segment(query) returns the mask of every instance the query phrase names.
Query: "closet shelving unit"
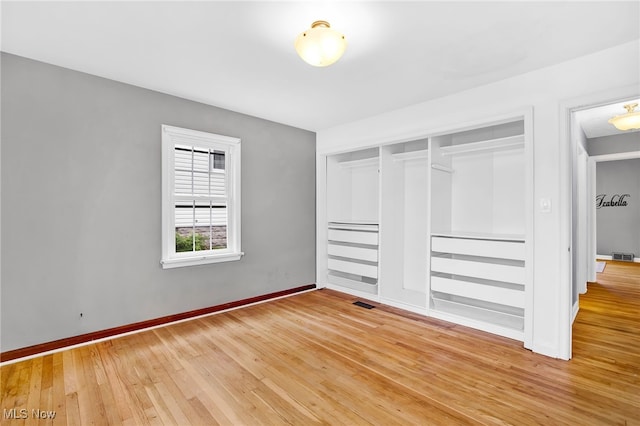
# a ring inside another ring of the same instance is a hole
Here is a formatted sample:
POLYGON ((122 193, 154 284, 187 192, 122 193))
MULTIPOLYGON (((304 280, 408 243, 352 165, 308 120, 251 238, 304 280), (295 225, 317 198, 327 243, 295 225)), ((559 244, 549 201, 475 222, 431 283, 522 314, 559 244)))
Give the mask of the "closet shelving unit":
POLYGON ((321 251, 319 281, 335 289, 422 314, 523 341, 526 347, 531 335, 531 282, 532 186, 530 145, 527 141, 532 115, 528 112, 500 118, 488 124, 431 136, 326 156, 326 227, 318 234, 326 236, 326 255, 321 251))
POLYGON ((380 240, 381 244, 380 297, 381 301, 413 311, 423 312, 426 308, 428 273, 426 261, 428 257, 428 199, 429 163, 428 138, 394 144, 381 147, 381 229, 380 240))
POLYGON ((374 148, 336 155, 327 157, 327 189, 330 196, 327 203, 328 216, 327 231, 327 280, 330 284, 374 295, 378 293, 378 242, 379 220, 379 148, 374 148))
POLYGON ((429 315, 515 339, 524 340, 527 278, 527 263, 525 213, 525 141, 523 121, 516 121, 433 138, 432 143, 434 185, 432 189, 432 212, 430 276, 429 315))

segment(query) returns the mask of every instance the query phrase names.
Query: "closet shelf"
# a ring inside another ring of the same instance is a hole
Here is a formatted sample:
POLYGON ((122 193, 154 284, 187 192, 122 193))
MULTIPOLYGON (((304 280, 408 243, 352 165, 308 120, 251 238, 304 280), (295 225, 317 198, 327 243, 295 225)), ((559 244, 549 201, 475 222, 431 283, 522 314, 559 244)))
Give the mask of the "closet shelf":
POLYGON ((365 167, 372 166, 376 166, 380 163, 378 157, 373 157, 369 158, 354 160, 348 160, 339 162, 340 167, 346 168, 365 167))
POLYGON ((501 316, 516 319, 519 323, 523 316, 521 315, 501 311, 499 310, 491 309, 466 303, 462 303, 449 300, 445 298, 432 295, 433 302, 441 303, 446 306, 451 307, 455 307, 457 311, 456 314, 460 312, 466 313, 472 311, 485 313, 487 317, 482 319, 486 321, 493 316, 501 316))
POLYGON ((403 152, 397 153, 392 154, 392 158, 396 161, 402 161, 420 159, 428 159, 428 149, 419 150, 407 152, 403 152))
POLYGON ((440 149, 443 155, 457 155, 487 151, 497 151, 501 150, 523 148, 524 146, 524 135, 513 136, 469 143, 441 147, 440 149))
POLYGON ((524 317, 503 312, 470 305, 463 304, 437 297, 432 297, 434 306, 431 310, 431 316, 449 321, 451 321, 517 340, 524 340, 524 317))
POLYGON ((509 241, 520 242, 525 242, 525 235, 521 234, 507 234, 485 233, 476 232, 458 231, 454 231, 450 232, 435 232, 430 235, 437 237, 464 238, 470 239, 491 240, 509 241))
POLYGON ((377 229, 378 225, 379 225, 377 221, 363 220, 332 220, 328 222, 328 228, 337 227, 342 227, 346 226, 351 227, 374 227, 377 229))

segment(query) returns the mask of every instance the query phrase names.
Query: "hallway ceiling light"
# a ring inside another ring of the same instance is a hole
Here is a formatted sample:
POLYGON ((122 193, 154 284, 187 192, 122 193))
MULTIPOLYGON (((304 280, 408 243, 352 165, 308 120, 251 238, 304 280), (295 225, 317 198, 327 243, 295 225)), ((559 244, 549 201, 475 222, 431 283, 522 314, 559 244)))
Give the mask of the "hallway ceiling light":
POLYGON ((330 24, 326 21, 319 20, 312 23, 311 28, 305 31, 298 36, 295 41, 295 48, 300 57, 309 64, 318 67, 322 67, 330 65, 337 61, 343 54, 346 48, 346 41, 344 35, 330 28, 330 24))
POLYGON ((618 129, 623 130, 640 129, 640 111, 633 111, 639 105, 636 103, 623 105, 627 112, 626 114, 616 116, 607 121, 618 129))

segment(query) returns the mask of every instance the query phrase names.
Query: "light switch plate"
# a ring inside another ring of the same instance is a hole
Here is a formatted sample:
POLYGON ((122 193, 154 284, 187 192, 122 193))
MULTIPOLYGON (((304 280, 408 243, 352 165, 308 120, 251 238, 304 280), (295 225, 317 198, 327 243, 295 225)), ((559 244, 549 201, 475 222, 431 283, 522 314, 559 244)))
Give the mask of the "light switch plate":
POLYGON ((540 198, 539 204, 540 206, 540 212, 543 213, 550 213, 551 211, 551 200, 548 198, 540 198))

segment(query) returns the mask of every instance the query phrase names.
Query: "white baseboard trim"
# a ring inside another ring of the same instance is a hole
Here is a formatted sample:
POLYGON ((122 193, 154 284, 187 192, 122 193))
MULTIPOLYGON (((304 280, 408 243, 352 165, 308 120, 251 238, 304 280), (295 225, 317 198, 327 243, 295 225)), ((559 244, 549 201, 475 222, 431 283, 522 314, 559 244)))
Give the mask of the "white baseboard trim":
MULTIPOLYGON (((603 255, 597 254, 596 257, 597 259, 602 260, 613 260, 611 255, 603 255)), ((634 263, 640 263, 640 258, 636 257, 634 257, 634 263)))
POLYGON ((336 291, 348 294, 357 297, 363 298, 371 301, 380 303, 380 299, 378 295, 361 291, 359 290, 346 287, 329 283, 327 283, 325 288, 336 291))
MULTIPOLYGON (((408 311, 414 313, 422 315, 427 316, 427 311, 426 307, 422 307, 411 305, 398 301, 391 299, 380 297, 379 302, 390 306, 408 311)), ((426 301, 426 294, 425 296, 424 296, 426 301)))
POLYGON ((579 309, 579 301, 576 301, 573 306, 572 313, 572 321, 571 319, 572 325, 575 320, 577 316, 579 309))

